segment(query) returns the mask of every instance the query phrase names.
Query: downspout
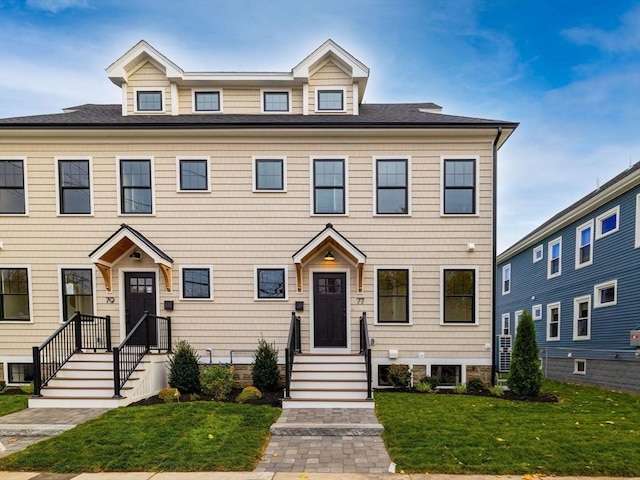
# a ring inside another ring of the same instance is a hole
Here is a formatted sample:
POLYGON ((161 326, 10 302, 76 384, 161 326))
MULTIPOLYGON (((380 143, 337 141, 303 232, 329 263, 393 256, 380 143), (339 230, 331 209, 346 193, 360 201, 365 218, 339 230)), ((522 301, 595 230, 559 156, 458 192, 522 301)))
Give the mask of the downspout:
POLYGON ((498 126, 497 133, 493 144, 492 187, 492 209, 493 207, 492 218, 493 241, 492 250, 492 267, 491 271, 492 285, 492 306, 491 311, 492 337, 491 341, 492 351, 491 386, 495 386, 497 348, 496 343, 496 305, 497 299, 496 284, 496 280, 497 238, 497 145, 502 133, 502 127, 498 126))

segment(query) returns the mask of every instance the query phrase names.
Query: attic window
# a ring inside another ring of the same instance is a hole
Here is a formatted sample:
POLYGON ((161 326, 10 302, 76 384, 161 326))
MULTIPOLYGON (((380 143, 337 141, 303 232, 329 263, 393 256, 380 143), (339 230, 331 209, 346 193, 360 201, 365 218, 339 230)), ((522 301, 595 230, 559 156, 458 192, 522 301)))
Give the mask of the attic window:
POLYGON ((162 95, 161 91, 137 91, 137 111, 141 112, 143 111, 147 111, 162 112, 162 95))
POLYGON ((275 91, 263 91, 263 112, 290 112, 289 92, 283 91, 285 92, 275 91))
POLYGON ((202 112, 220 112, 220 91, 201 91, 199 92, 194 92, 194 97, 195 111, 202 112))
POLYGON ((322 111, 344 111, 344 90, 318 90, 317 106, 317 110, 322 111))

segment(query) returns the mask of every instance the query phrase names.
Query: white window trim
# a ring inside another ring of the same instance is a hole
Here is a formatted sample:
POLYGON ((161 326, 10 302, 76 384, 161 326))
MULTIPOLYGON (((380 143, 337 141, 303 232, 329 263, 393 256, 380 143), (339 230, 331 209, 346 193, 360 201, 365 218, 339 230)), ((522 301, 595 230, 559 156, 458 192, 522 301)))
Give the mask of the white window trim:
POLYGON ((510 263, 508 264, 503 266, 502 269, 502 295, 510 294, 511 290, 511 280, 512 274, 511 265, 510 263), (506 275, 507 271, 508 273, 509 288, 508 289, 505 287, 506 283, 506 275))
POLYGON ((156 194, 154 156, 116 156, 116 174, 117 196, 117 208, 118 216, 135 217, 146 217, 155 216, 156 212, 156 194), (121 173, 120 169, 121 165, 121 160, 131 160, 135 161, 142 160, 146 160, 150 161, 151 190, 152 208, 150 213, 142 213, 138 214, 130 213, 126 213, 122 211, 122 199, 121 173))
POLYGON ((635 227, 635 248, 640 248, 640 194, 639 194, 637 195, 636 196, 636 206, 635 227))
POLYGON ((18 217, 29 216, 29 205, 28 201, 29 197, 28 188, 28 176, 27 161, 27 157, 21 156, 0 156, 0 161, 4 160, 7 161, 23 161, 23 173, 24 195, 24 201, 25 213, 18 213, 14 214, 10 213, 0 213, 0 217, 10 217, 14 216, 18 217))
POLYGON ((373 200, 372 211, 374 216, 385 217, 411 217, 412 213, 412 208, 411 175, 411 156, 402 156, 398 157, 394 156, 372 156, 372 182, 373 200), (401 214, 381 214, 377 212, 377 164, 378 160, 402 161, 406 161, 407 167, 407 213, 401 214))
POLYGON ((480 175, 480 157, 476 155, 445 155, 440 157, 440 216, 447 218, 466 218, 479 217, 480 205, 480 187, 479 183, 480 175), (475 176, 474 181, 475 189, 475 197, 474 201, 475 207, 475 212, 471 214, 448 214, 444 213, 445 197, 445 160, 475 160, 475 176))
POLYGON ((592 312, 592 304, 590 295, 583 296, 574 298, 573 303, 573 341, 579 341, 590 340, 592 317, 591 310, 592 312), (584 302, 588 302, 587 333, 585 336, 578 336, 579 304, 584 302))
POLYGON ((573 374, 578 375, 586 375, 586 371, 587 363, 586 359, 574 359, 574 369, 573 374), (578 367, 579 364, 582 364, 584 370, 580 371, 578 367))
POLYGON ((213 114, 219 114, 223 113, 223 88, 213 88, 209 89, 203 88, 193 88, 191 91, 191 99, 192 113, 197 114, 202 114, 206 115, 213 114), (196 110, 196 93, 200 92, 209 93, 213 93, 217 92, 219 95, 219 110, 196 110))
POLYGON ((273 88, 275 89, 267 88, 262 88, 260 91, 260 97, 261 113, 272 115, 281 114, 292 114, 292 89, 283 89, 273 88), (264 93, 288 93, 288 111, 265 111, 264 93))
POLYGON ((560 341, 561 337, 561 302, 555 302, 547 304, 547 311, 546 334, 546 341, 560 341), (549 337, 550 327, 550 323, 552 318, 551 311, 554 307, 558 309, 558 337, 549 337))
POLYGON ((439 293, 440 299, 440 326, 451 327, 477 327, 480 325, 479 318, 479 287, 480 283, 479 270, 480 270, 478 266, 463 265, 445 265, 440 267, 439 293), (459 323, 445 322, 444 319, 444 270, 475 270, 474 279, 475 279, 474 292, 474 313, 475 318, 473 323, 459 323))
POLYGON ((501 327, 499 336, 500 335, 510 335, 511 331, 510 326, 510 313, 506 313, 501 315, 501 327))
POLYGON ((541 320, 543 317, 543 313, 542 304, 537 304, 532 306, 532 320, 537 321, 537 320, 541 320), (536 314, 536 310, 538 310, 540 314, 536 315, 536 314))
POLYGON ((289 283, 288 265, 254 265, 253 269, 254 291, 254 301, 265 302, 279 302, 288 301, 289 297, 289 283), (285 288, 285 298, 260 298, 258 295, 258 279, 257 274, 259 269, 280 269, 284 270, 285 288))
POLYGON ((555 278, 561 275, 562 271, 562 237, 558 237, 548 243, 547 262, 547 279, 555 278), (558 272, 552 274, 551 271, 552 259, 553 261, 552 252, 553 247, 557 244, 559 245, 558 268, 558 272))
POLYGON ((594 252, 594 220, 592 219, 587 222, 581 225, 576 228, 576 239, 575 262, 575 268, 577 269, 585 267, 593 264, 594 252), (581 233, 588 228, 592 229, 591 230, 590 237, 590 258, 588 262, 580 263, 581 234, 581 233))
POLYGON ((57 216, 70 217, 89 217, 94 215, 94 193, 93 170, 93 160, 91 156, 57 156, 54 157, 55 167, 56 206, 57 216), (59 162, 62 161, 89 161, 89 182, 90 204, 90 213, 86 214, 67 214, 61 212, 60 183, 60 175, 59 162))
POLYGON ((3 365, 3 377, 7 383, 7 386, 23 386, 27 383, 9 383, 9 363, 26 363, 33 364, 33 357, 25 356, 0 356, 0 365, 3 365))
POLYGON ((210 193, 211 191, 211 161, 210 156, 176 156, 176 193, 187 193, 191 194, 210 193), (202 161, 206 161, 207 189, 203 190, 194 190, 188 189, 184 190, 180 188, 181 180, 181 161, 190 161, 188 160, 202 161))
POLYGON ((97 301, 97 281, 95 265, 91 264, 77 265, 58 265, 57 269, 58 281, 58 287, 59 295, 58 293, 59 309, 59 320, 61 324, 65 322, 64 315, 63 295, 62 274, 62 270, 70 270, 74 269, 91 270, 92 278, 93 306, 93 315, 98 316, 97 301))
POLYGON ((167 110, 166 107, 166 92, 165 87, 160 87, 154 88, 147 87, 143 88, 133 88, 133 109, 134 113, 140 113, 152 115, 155 114, 165 114, 167 110), (158 92, 159 90, 161 97, 161 102, 162 110, 138 110, 138 93, 150 92, 158 92))
POLYGON ((518 310, 514 312, 514 329, 513 333, 514 339, 517 334, 517 330, 520 322, 522 318, 523 310, 518 310))
POLYGON ((620 207, 619 205, 611 209, 596 217, 596 229, 595 236, 596 240, 606 237, 619 231, 620 225, 620 207), (602 222, 614 214, 616 215, 616 227, 612 230, 606 233, 602 233, 602 222))
POLYGON ((30 265, 18 264, 1 264, 0 268, 5 269, 27 269, 27 286, 28 290, 29 312, 29 320, 27 321, 14 320, 10 321, 4 320, 0 321, 0 325, 9 324, 21 325, 34 323, 33 298, 32 273, 30 265))
POLYGON ((314 95, 315 101, 315 112, 320 114, 329 113, 347 113, 347 88, 343 86, 319 86, 315 87, 315 91, 314 95), (343 107, 342 109, 319 109, 319 94, 324 91, 342 91, 343 107))
POLYGON ((533 263, 536 263, 544 259, 544 249, 543 245, 537 245, 533 250, 533 263), (537 254, 539 254, 539 257, 537 257, 537 254))
POLYGON ((210 301, 214 301, 214 286, 213 267, 209 265, 204 265, 189 264, 185 265, 181 265, 179 268, 179 300, 187 302, 195 301, 194 302, 210 301), (184 297, 184 293, 183 272, 186 269, 194 269, 209 270, 209 290, 210 290, 208 298, 196 298, 184 297))
POLYGON ((594 303, 593 308, 602 308, 617 305, 617 298, 618 292, 617 279, 601 283, 594 286, 594 303), (600 302, 601 294, 600 296, 600 291, 610 287, 614 287, 614 298, 613 302, 603 303, 600 302))
MULTIPOLYGON (((275 155, 262 155, 258 156, 252 156, 252 193, 287 193, 287 156, 275 155), (283 189, 279 190, 275 189, 257 189, 257 183, 256 166, 258 160, 273 160, 282 161, 283 171, 283 189)), ((313 166, 312 169, 313 172, 313 166)))
POLYGON ((343 156, 319 155, 310 157, 309 171, 310 185, 310 215, 313 216, 326 217, 330 216, 339 217, 344 217, 349 215, 349 161, 348 156, 343 156), (314 165, 315 160, 342 160, 344 164, 344 213, 315 213, 315 188, 314 165))
POLYGON ((374 297, 374 324, 381 326, 409 326, 413 325, 413 310, 412 306, 413 300, 413 274, 412 267, 406 266, 396 266, 398 265, 385 266, 381 265, 381 266, 374 267, 374 283, 373 287, 374 297), (378 270, 408 270, 408 276, 409 286, 408 293, 408 322, 379 322, 378 313, 378 270))

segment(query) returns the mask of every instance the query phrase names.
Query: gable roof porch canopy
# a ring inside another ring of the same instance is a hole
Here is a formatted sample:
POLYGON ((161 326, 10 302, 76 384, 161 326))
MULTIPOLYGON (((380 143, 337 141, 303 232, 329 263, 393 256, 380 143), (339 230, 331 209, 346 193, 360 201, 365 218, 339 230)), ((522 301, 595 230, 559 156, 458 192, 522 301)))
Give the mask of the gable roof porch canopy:
POLYGON ((327 223, 325 228, 293 255, 293 259, 296 269, 297 292, 302 293, 302 269, 305 264, 323 251, 332 249, 339 252, 351 263, 357 268, 357 290, 358 294, 363 294, 363 271, 366 260, 366 255, 345 237, 332 227, 332 223, 327 223))
POLYGON ((118 230, 93 251, 89 255, 91 260, 102 274, 105 284, 107 292, 111 293, 112 289, 112 268, 133 249, 138 249, 142 251, 152 259, 159 267, 165 282, 166 292, 171 292, 172 286, 172 271, 173 259, 167 255, 143 235, 133 228, 123 223, 118 230))

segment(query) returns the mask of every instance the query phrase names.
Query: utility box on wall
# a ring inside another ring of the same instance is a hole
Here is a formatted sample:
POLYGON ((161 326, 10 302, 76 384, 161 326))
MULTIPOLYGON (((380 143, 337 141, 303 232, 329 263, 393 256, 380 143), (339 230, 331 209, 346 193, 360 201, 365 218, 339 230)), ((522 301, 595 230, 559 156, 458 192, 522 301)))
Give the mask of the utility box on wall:
POLYGON ((630 346, 635 347, 640 347, 640 326, 635 329, 630 331, 630 346))

